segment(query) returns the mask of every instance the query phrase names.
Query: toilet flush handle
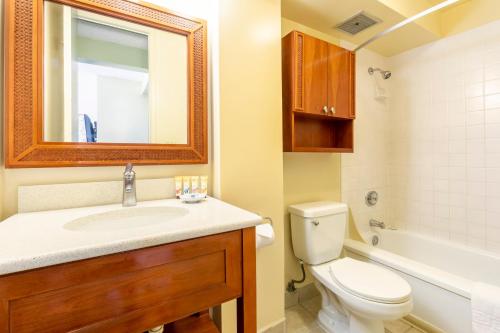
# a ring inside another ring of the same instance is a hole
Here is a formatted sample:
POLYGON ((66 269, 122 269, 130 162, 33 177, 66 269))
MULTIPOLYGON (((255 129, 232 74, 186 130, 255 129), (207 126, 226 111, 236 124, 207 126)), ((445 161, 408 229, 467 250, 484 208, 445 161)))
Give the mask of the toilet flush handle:
POLYGON ((314 226, 318 226, 319 225, 319 221, 317 220, 313 220, 312 222, 314 226))

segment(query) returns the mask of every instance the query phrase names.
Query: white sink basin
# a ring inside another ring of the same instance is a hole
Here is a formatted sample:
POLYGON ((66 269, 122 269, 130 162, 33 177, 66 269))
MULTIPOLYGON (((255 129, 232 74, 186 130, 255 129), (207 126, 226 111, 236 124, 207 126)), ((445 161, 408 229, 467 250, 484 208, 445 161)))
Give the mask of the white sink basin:
POLYGON ((145 227, 168 223, 170 221, 188 214, 190 210, 180 207, 167 207, 141 207, 127 208, 95 214, 79 218, 69 222, 64 225, 65 229, 73 231, 95 232, 104 231, 112 231, 145 227))

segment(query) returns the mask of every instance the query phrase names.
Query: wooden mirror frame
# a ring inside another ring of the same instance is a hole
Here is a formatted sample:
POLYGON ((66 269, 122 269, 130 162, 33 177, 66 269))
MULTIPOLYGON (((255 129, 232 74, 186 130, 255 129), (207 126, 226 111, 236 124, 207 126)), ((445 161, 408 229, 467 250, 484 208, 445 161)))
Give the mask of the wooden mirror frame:
POLYGON ((43 135, 43 28, 44 0, 5 0, 5 163, 7 168, 122 165, 128 162, 139 164, 203 164, 208 162, 207 128, 207 36, 206 21, 183 16, 160 7, 139 1, 123 0, 51 0, 49 1, 184 35, 188 41, 188 83, 189 89, 188 144, 137 144, 44 142, 43 135))

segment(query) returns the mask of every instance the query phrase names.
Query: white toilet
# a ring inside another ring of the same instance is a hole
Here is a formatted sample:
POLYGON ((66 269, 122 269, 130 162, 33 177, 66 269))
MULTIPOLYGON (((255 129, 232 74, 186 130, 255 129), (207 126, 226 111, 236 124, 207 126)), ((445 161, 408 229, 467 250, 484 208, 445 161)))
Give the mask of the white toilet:
POLYGON ((391 271, 372 264, 349 258, 340 258, 346 231, 348 209, 346 204, 331 202, 313 202, 290 206, 292 239, 293 249, 296 256, 307 264, 322 297, 322 307, 318 315, 318 323, 326 331, 332 333, 384 333, 383 320, 396 320, 410 313, 412 306, 411 288, 405 280, 391 271))

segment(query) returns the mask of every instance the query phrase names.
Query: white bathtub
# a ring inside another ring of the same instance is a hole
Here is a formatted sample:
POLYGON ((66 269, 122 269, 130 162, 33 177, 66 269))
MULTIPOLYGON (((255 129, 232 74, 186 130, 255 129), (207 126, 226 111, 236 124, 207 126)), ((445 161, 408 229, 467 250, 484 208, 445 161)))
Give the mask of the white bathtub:
POLYGON ((409 232, 390 230, 382 230, 379 235, 380 243, 375 247, 362 242, 346 239, 344 248, 348 256, 381 265, 394 271, 399 274, 409 282, 412 287, 414 300, 414 308, 412 315, 446 332, 453 333, 467 333, 472 332, 470 303, 472 286, 475 281, 480 281, 494 285, 500 286, 500 257, 488 252, 409 232))

